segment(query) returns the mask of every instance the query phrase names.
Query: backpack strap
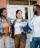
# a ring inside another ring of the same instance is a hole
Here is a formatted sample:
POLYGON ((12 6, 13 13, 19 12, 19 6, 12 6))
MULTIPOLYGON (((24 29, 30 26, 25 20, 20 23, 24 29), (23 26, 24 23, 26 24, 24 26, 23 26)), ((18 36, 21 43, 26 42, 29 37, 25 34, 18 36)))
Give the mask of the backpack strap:
POLYGON ((13 25, 15 24, 16 20, 14 20, 13 25))
POLYGON ((20 21, 25 22, 26 20, 22 18, 22 20, 20 21))
POLYGON ((15 28, 14 30, 14 25, 16 21, 15 19, 13 23, 11 26, 12 32, 12 36, 10 37, 14 38, 14 34, 15 28))

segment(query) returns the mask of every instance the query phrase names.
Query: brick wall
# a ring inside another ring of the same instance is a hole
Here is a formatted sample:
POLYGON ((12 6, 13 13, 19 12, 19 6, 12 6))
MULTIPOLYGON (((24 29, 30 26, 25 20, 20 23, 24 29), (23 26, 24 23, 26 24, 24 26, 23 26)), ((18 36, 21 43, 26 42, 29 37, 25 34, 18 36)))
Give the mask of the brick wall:
POLYGON ((0 0, 0 8, 6 8, 7 2, 7 0, 0 0))
POLYGON ((40 0, 37 0, 37 4, 39 4, 40 6, 40 0))

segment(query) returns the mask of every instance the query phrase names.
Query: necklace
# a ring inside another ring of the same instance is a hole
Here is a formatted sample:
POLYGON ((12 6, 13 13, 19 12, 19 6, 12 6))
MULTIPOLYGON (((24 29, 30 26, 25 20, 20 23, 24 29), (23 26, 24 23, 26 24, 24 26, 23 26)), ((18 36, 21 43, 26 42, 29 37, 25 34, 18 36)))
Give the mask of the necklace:
POLYGON ((2 21, 6 23, 6 20, 2 21))
POLYGON ((7 21, 6 20, 2 20, 2 22, 6 23, 7 21))

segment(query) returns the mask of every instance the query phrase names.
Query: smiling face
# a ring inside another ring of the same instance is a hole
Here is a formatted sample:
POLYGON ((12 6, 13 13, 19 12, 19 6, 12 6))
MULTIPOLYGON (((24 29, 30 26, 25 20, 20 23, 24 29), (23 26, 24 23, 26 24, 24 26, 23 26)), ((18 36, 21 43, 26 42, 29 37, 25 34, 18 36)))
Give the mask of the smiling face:
POLYGON ((18 11, 18 13, 16 15, 17 18, 20 19, 22 18, 22 11, 18 11))
POLYGON ((40 16, 40 5, 35 5, 33 10, 35 15, 40 16))
POLYGON ((2 16, 6 17, 7 15, 7 10, 5 8, 1 14, 2 16))

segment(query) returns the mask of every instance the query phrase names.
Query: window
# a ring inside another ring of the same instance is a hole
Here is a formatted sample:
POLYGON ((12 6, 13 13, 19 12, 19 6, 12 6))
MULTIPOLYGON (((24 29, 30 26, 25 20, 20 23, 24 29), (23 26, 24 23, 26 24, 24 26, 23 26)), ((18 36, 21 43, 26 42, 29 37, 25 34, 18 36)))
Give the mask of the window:
POLYGON ((25 19, 28 19, 28 8, 25 8, 25 19))

